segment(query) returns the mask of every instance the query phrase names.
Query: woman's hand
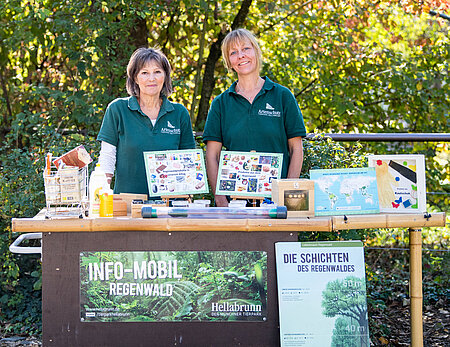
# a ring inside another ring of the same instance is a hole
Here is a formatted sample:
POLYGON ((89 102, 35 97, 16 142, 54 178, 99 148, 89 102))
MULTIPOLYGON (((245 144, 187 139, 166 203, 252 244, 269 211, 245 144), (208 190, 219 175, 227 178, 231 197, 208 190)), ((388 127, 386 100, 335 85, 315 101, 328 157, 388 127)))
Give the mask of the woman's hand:
POLYGON ((110 185, 112 181, 113 174, 111 173, 105 173, 105 174, 107 178, 107 183, 110 185))
POLYGON ((295 137, 288 139, 288 144, 290 156, 290 162, 288 170, 287 178, 299 178, 301 172, 303 161, 303 152, 302 137, 295 137))
POLYGON ((215 195, 215 206, 220 207, 228 207, 228 201, 224 195, 215 195))
MULTIPOLYGON (((215 141, 208 141, 206 151, 206 165, 208 180, 210 184, 212 190, 214 194, 216 190, 216 185, 218 174, 218 170, 220 157, 220 153, 222 148, 222 143, 215 141)), ((228 207, 228 202, 225 196, 221 195, 215 195, 215 199, 215 205, 219 207, 228 207)))

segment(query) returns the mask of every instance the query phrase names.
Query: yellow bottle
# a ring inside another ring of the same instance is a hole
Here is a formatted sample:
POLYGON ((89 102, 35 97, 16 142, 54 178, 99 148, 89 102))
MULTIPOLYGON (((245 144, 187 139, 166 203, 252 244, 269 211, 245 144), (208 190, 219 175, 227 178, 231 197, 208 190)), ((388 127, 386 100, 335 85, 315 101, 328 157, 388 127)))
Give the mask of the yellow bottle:
POLYGON ((113 217, 113 194, 112 190, 102 190, 100 197, 100 206, 99 213, 100 217, 113 217))

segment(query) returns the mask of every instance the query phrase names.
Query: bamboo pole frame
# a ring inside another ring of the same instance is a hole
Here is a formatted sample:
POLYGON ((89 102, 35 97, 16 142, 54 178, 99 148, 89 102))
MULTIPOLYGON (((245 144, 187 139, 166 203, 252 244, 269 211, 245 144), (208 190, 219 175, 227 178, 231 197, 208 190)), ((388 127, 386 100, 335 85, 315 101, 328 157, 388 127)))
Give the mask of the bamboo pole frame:
POLYGON ((422 229, 418 228, 409 228, 410 258, 410 314, 411 336, 411 347, 423 347, 423 311, 422 313, 423 305, 422 276, 422 229))

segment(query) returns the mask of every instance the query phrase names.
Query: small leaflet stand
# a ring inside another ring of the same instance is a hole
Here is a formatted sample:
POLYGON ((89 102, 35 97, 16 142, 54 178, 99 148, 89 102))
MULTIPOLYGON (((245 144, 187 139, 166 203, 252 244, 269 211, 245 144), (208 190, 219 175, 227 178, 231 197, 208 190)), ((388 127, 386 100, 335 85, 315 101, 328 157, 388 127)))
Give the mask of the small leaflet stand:
POLYGON ((168 206, 169 206, 171 198, 172 199, 183 199, 187 200, 188 203, 192 203, 193 195, 189 195, 191 194, 187 195, 171 195, 161 196, 161 199, 165 201, 167 207, 168 206))

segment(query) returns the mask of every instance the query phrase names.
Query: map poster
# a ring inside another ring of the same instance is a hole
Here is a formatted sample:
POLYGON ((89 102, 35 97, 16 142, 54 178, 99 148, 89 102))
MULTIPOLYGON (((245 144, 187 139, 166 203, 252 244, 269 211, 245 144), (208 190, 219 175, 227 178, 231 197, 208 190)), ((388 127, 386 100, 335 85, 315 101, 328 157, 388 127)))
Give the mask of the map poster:
POLYGON ((358 241, 334 241, 330 242, 279 242, 275 244, 280 327, 280 339, 282 347, 330 346, 370 346, 366 294, 364 254, 362 242, 358 241))
POLYGON ((376 175, 374 168, 346 168, 343 169, 310 170, 310 179, 314 181, 315 187, 314 194, 315 216, 334 215, 369 214, 380 213, 379 206, 376 175))
POLYGON ((172 195, 180 195, 208 193, 209 189, 208 187, 204 161, 203 150, 201 149, 189 150, 157 151, 143 153, 150 197, 172 195))
POLYGON ((235 321, 258 322, 267 321, 267 253, 261 251, 113 251, 106 252, 80 252, 80 318, 82 322, 134 322, 223 321, 230 322, 235 321))
POLYGON ((281 178, 283 155, 279 153, 236 152, 230 151, 222 151, 220 155, 216 192, 219 195, 242 196, 271 197, 272 187, 272 180, 281 178))
POLYGON ((368 155, 369 167, 375 167, 378 185, 378 192, 381 212, 402 213, 419 213, 426 212, 426 195, 425 172, 425 160, 424 155, 368 155))

